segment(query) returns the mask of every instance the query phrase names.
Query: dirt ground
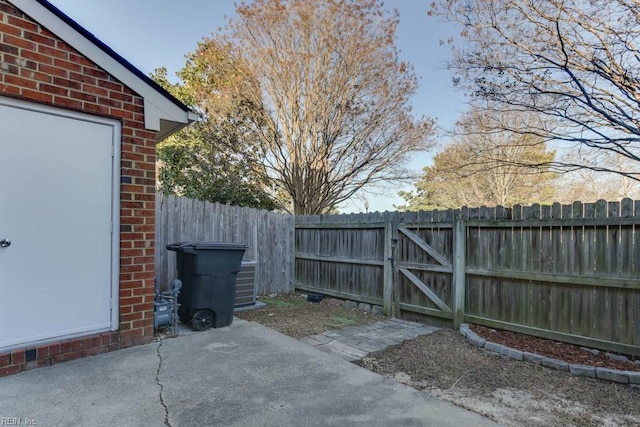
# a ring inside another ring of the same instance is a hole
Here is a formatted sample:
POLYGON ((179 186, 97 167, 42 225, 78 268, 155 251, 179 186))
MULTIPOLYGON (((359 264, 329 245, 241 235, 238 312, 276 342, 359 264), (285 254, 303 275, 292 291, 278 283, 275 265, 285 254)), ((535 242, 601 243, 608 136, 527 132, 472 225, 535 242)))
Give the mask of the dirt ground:
MULTIPOLYGON (((640 426, 640 390, 616 383, 580 377, 496 355, 472 346, 456 331, 446 329, 404 343, 360 362, 361 366, 394 379, 423 392, 484 415, 506 426, 640 426)), ((298 295, 263 300, 268 307, 237 314, 241 318, 257 322, 296 338, 314 334, 330 329, 382 320, 383 316, 347 309, 335 300, 326 300, 318 304, 309 303, 298 295)))
POLYGON ((265 303, 266 307, 237 313, 236 316, 242 319, 256 322, 292 337, 298 339, 311 335, 315 335, 328 330, 380 321, 387 317, 358 310, 345 308, 343 302, 335 299, 324 299, 319 303, 308 302, 305 296, 298 294, 291 295, 281 295, 274 298, 260 298, 259 300, 265 303))

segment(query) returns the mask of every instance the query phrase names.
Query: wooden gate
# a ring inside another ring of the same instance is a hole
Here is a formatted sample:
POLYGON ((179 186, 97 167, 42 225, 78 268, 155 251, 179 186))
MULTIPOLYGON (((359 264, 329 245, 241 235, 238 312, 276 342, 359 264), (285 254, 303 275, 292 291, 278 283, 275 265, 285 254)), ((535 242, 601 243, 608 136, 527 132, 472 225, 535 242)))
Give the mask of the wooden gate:
POLYGON ((454 300, 453 289, 453 218, 439 222, 403 223, 398 224, 397 240, 395 250, 395 260, 397 264, 396 297, 396 312, 404 311, 417 313, 447 319, 453 319, 453 304, 454 300))

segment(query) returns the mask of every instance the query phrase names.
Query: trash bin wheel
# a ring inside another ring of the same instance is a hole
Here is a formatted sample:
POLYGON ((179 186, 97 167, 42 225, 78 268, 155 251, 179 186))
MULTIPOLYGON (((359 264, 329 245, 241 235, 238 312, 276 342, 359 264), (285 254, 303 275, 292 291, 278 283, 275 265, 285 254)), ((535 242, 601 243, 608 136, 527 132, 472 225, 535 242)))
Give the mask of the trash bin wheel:
POLYGON ((203 331, 213 327, 213 323, 214 319, 213 314, 210 310, 198 310, 193 316, 191 322, 194 329, 198 331, 203 331))

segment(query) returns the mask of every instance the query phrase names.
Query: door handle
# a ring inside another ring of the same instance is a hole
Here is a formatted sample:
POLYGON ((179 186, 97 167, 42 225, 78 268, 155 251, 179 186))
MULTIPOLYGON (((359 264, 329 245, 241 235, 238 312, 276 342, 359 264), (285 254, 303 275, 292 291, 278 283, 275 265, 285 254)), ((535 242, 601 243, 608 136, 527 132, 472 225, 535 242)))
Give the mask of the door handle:
POLYGON ((11 245, 11 241, 5 239, 1 239, 0 242, 0 247, 5 248, 10 246, 11 245))

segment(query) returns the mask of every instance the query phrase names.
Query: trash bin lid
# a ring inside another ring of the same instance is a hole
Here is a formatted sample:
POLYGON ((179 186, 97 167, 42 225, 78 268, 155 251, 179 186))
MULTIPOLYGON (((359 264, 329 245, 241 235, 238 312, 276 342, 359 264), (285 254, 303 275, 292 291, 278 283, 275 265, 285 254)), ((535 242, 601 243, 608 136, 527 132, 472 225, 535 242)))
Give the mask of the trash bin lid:
POLYGON ((237 243, 223 242, 209 242, 189 241, 187 242, 182 242, 170 244, 166 246, 166 250, 177 251, 182 251, 187 249, 194 250, 246 250, 248 246, 241 244, 237 243))

